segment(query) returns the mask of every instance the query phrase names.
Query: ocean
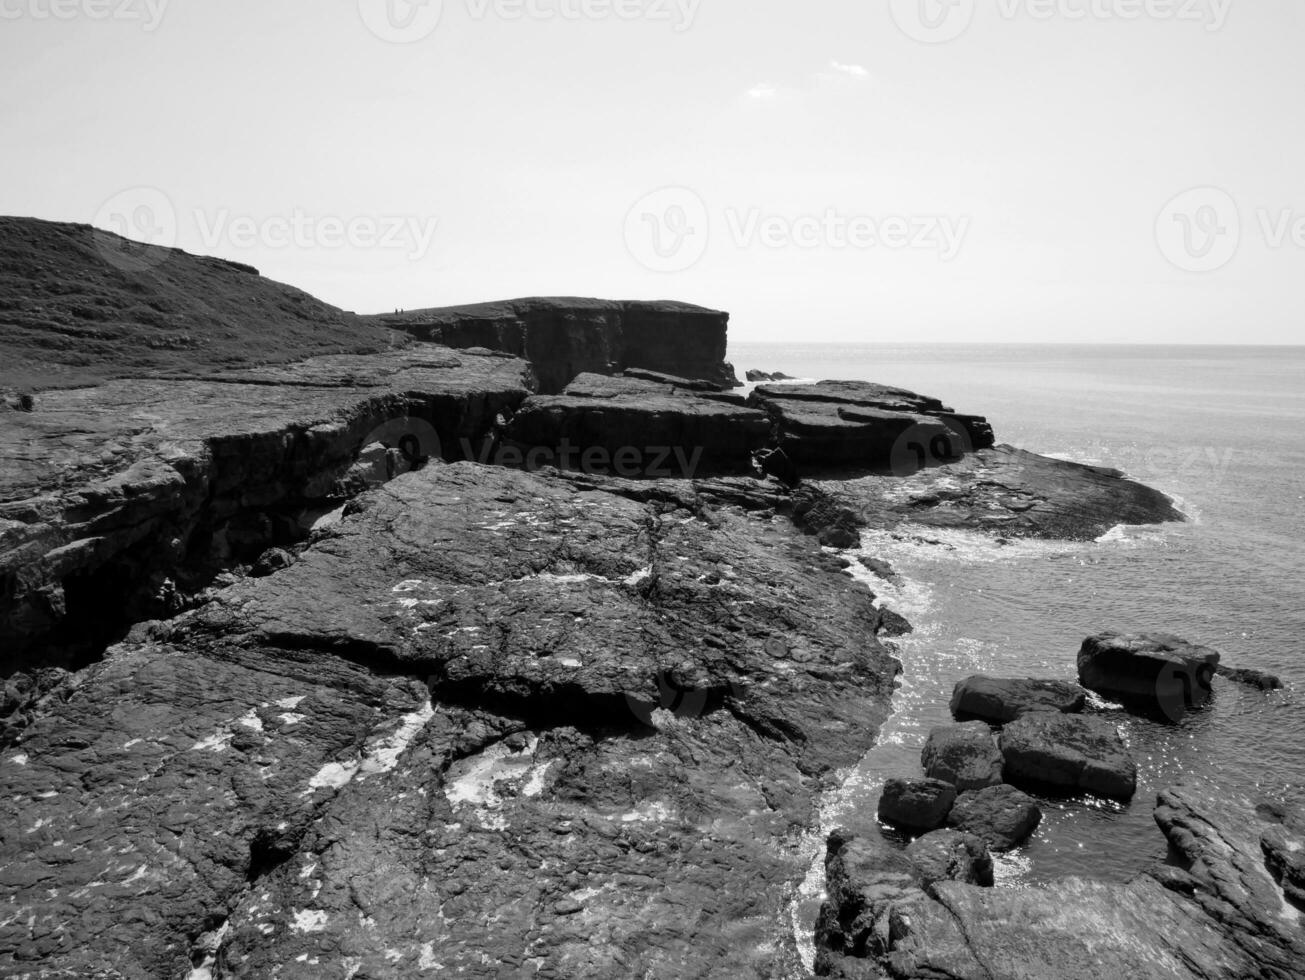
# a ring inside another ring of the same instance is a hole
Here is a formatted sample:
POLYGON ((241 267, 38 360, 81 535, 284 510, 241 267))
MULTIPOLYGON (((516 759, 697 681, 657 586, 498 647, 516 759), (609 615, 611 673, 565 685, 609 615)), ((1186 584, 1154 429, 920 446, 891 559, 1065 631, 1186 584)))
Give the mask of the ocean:
MULTIPOLYGON (((877 798, 885 778, 921 775, 919 755, 930 728, 952 722, 947 703, 954 683, 972 673, 1076 679, 1075 656, 1084 637, 1108 629, 1170 632, 1221 651, 1224 664, 1278 673, 1287 690, 1268 694, 1217 680, 1214 702, 1172 726, 1114 712, 1139 768, 1139 792, 1128 806, 1086 799, 1041 799, 1046 817, 1029 844, 998 859, 998 883, 1019 886, 1072 874, 1123 881, 1166 856, 1166 844, 1151 816, 1157 792, 1180 778, 1199 777, 1216 795, 1305 805, 1305 657, 1305 348, 1006 345, 739 345, 729 351, 737 370, 781 371, 803 379, 872 380, 939 397, 958 411, 986 415, 1001 442, 1044 454, 1115 468, 1172 496, 1190 522, 1153 528, 1117 528, 1094 543, 1022 541, 1004 547, 977 533, 864 534, 863 553, 890 561, 903 578, 896 586, 858 571, 884 604, 906 615, 917 631, 898 642, 903 682, 879 742, 824 806, 824 826, 874 829, 877 798)), ((821 887, 817 861, 799 915, 809 922, 821 887)))

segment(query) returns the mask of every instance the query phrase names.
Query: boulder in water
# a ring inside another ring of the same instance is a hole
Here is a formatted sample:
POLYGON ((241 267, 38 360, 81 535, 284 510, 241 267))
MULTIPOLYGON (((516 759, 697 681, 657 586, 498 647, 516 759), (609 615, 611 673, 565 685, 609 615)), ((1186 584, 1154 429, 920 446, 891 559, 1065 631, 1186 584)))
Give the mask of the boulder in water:
POLYGON ((1136 790, 1137 769, 1114 725, 1101 718, 1048 712, 1034 712, 1006 725, 999 739, 1006 778, 1013 782, 1053 788, 1070 792, 1086 792, 1123 800, 1131 799, 1136 790))
POLYGON ((1042 811, 1031 797, 1012 786, 1005 784, 960 794, 948 817, 949 826, 981 838, 993 851, 1007 851, 1016 847, 1032 834, 1042 820, 1042 811))
POLYGON ((968 723, 935 728, 930 734, 922 753, 922 763, 928 776, 951 783, 961 791, 979 789, 1000 784, 1002 780, 1002 755, 994 741, 991 728, 984 722, 977 721, 968 723))
POLYGON ((1110 631, 1085 639, 1077 658, 1079 680, 1082 685, 1129 708, 1150 713, 1159 712, 1175 722, 1189 709, 1203 704, 1212 695, 1211 681, 1219 665, 1220 655, 1213 649, 1195 645, 1171 634, 1153 633, 1126 634, 1110 631))
POLYGON ((878 806, 878 817, 882 821, 911 830, 932 830, 944 825, 957 794, 955 786, 947 782, 934 779, 915 780, 891 779, 885 784, 878 806))
POLYGON ((1031 711, 1081 712, 1085 704, 1086 692, 1076 684, 1056 680, 1034 679, 1005 679, 976 675, 959 682, 955 687, 950 705, 953 715, 959 719, 976 718, 1003 725, 1031 711))

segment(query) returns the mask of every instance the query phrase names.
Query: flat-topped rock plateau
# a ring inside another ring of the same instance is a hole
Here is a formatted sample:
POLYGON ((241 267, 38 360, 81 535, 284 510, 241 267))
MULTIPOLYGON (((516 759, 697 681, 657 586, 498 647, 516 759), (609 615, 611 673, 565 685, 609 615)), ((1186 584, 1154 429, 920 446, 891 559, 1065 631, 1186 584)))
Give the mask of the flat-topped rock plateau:
MULTIPOLYGON (((41 978, 804 977, 812 930, 792 917, 793 897, 821 848, 820 801, 877 741, 900 669, 890 637, 910 628, 847 572, 864 527, 967 528, 1001 536, 1096 538, 1116 524, 1181 520, 1169 499, 1118 474, 1000 447, 986 421, 926 396, 870 384, 765 385, 744 398, 724 357, 727 315, 684 304, 545 299, 358 318, 229 263, 131 244, 81 226, 0 219, 0 680, 0 976, 41 978)), ((1010 846, 1037 821, 1015 790, 966 799, 968 819, 915 845, 839 838, 830 844, 829 902, 818 933, 816 968, 836 976, 989 977, 1098 975, 1095 956, 1128 976, 1300 977, 1294 815, 1266 831, 1185 787, 1162 797, 1156 818, 1182 860, 1127 887, 1075 881, 1036 894, 992 888, 989 848, 1010 846), (1142 929, 1167 930, 1143 957, 1142 929)))

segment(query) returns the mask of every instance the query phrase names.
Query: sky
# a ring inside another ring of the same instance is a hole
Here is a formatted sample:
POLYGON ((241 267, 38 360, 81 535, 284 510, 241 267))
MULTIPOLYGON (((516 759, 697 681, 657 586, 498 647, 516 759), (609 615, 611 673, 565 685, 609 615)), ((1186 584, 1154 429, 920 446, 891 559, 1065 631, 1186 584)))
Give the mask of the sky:
POLYGON ((0 213, 90 223, 143 240, 237 260, 343 308, 368 313, 535 295, 684 300, 731 312, 732 341, 971 342, 1305 343, 1305 112, 1305 12, 1297 0, 382 0, 0 0, 0 213))

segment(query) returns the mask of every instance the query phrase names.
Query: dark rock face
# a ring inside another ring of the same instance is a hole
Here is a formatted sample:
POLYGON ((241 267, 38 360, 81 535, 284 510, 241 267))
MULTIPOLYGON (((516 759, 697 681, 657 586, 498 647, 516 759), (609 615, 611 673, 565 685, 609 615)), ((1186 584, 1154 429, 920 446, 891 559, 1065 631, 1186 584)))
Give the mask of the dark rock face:
POLYGON ((1042 887, 1013 889, 977 887, 957 881, 940 881, 928 892, 920 888, 910 861, 887 841, 831 834, 826 861, 828 901, 817 934, 817 973, 824 976, 922 978, 1043 980, 1048 977, 1096 980, 1103 976, 1139 977, 1148 980, 1244 980, 1249 977, 1291 980, 1305 976, 1305 935, 1298 912, 1286 905, 1260 859, 1256 822, 1247 811, 1211 797, 1194 785, 1162 792, 1156 812, 1157 823, 1190 869, 1156 869, 1122 885, 1067 877, 1042 887))
POLYGON ((1042 819, 1042 811, 1031 797, 1012 786, 1005 784, 960 794, 948 817, 948 824, 956 829, 981 838, 993 851, 1007 851, 1016 848, 1034 832, 1042 819))
POLYGON ((996 745, 991 728, 985 722, 977 721, 968 723, 936 728, 932 730, 922 751, 921 762, 929 778, 951 783, 961 791, 981 789, 1002 783, 1003 755, 996 745))
POLYGON ((767 372, 753 369, 746 372, 746 380, 751 383, 764 382, 775 382, 793 380, 791 377, 781 372, 767 372))
POLYGON ((1086 693, 1080 686, 1067 682, 1039 679, 1004 679, 975 675, 956 684, 950 704, 951 713, 959 719, 975 718, 1003 725, 1033 711, 1053 711, 1065 713, 1080 713, 1085 705, 1086 693))
POLYGON ((1170 634, 1126 634, 1108 632, 1085 639, 1078 655, 1079 683, 1103 696, 1141 710, 1159 712, 1173 720, 1180 718, 1186 710, 1204 703, 1211 695, 1211 681, 1219 664, 1220 654, 1212 649, 1195 645, 1170 634))
POLYGON ((639 378, 581 374, 561 394, 529 397, 503 432, 503 451, 512 451, 528 463, 532 459, 562 468, 612 472, 616 475, 687 478, 709 473, 750 472, 753 454, 768 443, 771 425, 763 414, 670 379, 668 384, 639 378))
POLYGON ((77 675, 75 696, 48 709, 0 759, 0 902, 25 910, 0 926, 0 972, 178 977, 207 956, 214 976, 320 977, 323 963, 352 963, 363 976, 415 976, 435 962, 447 973, 576 976, 778 976, 796 969, 787 902, 808 863, 793 837, 815 821, 817 794, 867 750, 887 712, 896 665, 874 638, 871 598, 787 521, 687 496, 688 510, 669 502, 674 487, 609 483, 663 499, 638 500, 562 478, 462 464, 430 466, 355 500, 341 521, 318 534, 290 568, 235 584, 176 621, 139 628, 102 662, 77 675))
POLYGON ((703 379, 727 388, 739 385, 732 369, 725 361, 728 314, 678 302, 625 302, 575 298, 534 298, 416 311, 365 318, 388 328, 401 330, 418 339, 456 348, 480 347, 506 352, 532 362, 544 393, 557 394, 581 373, 616 374, 627 368, 639 368, 685 378, 703 379))
MULTIPOLYGON (((392 430, 394 444, 412 439, 421 455, 458 457, 464 447, 476 447, 490 434, 499 413, 513 411, 528 395, 528 367, 520 360, 417 347, 373 356, 324 356, 286 367, 249 369, 200 380, 152 378, 42 393, 42 412, 0 414, 0 453, 7 461, 0 475, 0 642, 16 668, 33 656, 37 663, 57 662, 47 646, 76 645, 86 627, 161 617, 178 611, 156 598, 172 578, 191 588, 201 588, 218 570, 243 561, 252 562, 267 549, 304 539, 314 518, 342 504, 354 490, 344 480, 364 447, 392 430)), ((119 637, 91 632, 86 640, 103 644, 119 637)))
POLYGON ((916 867, 920 883, 926 892, 931 893, 935 885, 944 881, 955 881, 977 886, 992 886, 994 881, 993 863, 987 845, 977 836, 955 830, 938 830, 920 837, 907 846, 905 855, 916 867))
POLYGON ((885 783, 878 806, 878 818, 891 824, 912 830, 933 830, 943 826, 957 796, 957 789, 952 783, 934 779, 915 780, 891 779, 885 783))
POLYGON ((1073 792, 1086 792, 1123 800, 1131 799, 1136 790, 1137 769, 1114 725, 1101 718, 1045 712, 1027 714, 1003 728, 999 740, 1006 778, 1012 782, 1073 792))
POLYGON ((958 459, 970 451, 993 446, 992 432, 986 421, 977 417, 956 415, 939 400, 899 389, 864 382, 823 382, 812 385, 759 386, 750 396, 749 403, 768 413, 776 425, 778 444, 800 468, 849 466, 886 469, 903 476, 923 468, 958 459))

